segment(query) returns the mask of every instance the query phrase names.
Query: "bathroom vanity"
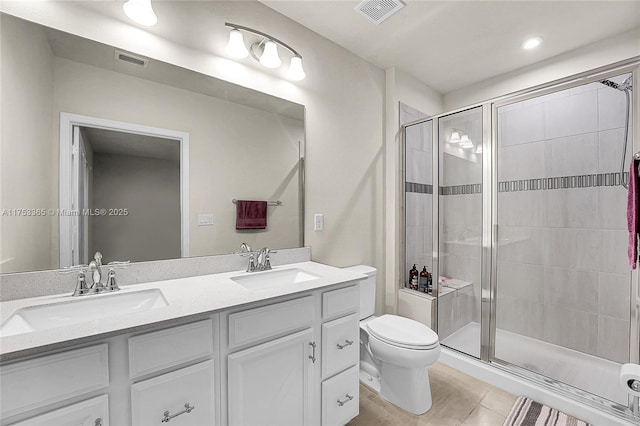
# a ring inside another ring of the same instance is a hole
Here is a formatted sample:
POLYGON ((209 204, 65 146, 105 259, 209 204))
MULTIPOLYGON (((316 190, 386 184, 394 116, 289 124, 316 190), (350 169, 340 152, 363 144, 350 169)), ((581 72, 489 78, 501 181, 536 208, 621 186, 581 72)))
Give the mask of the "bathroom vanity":
POLYGON ((358 349, 359 274, 312 262, 303 262, 256 273, 231 272, 127 286, 115 294, 75 297, 57 295, 1 303, 2 324, 23 321, 32 324, 3 330, 0 339, 2 363, 0 373, 1 423, 20 425, 142 425, 168 423, 181 425, 302 424, 342 425, 359 414, 358 349), (100 299, 113 308, 116 297, 128 300, 140 293, 153 299, 153 304, 123 314, 85 319, 81 317, 68 324, 48 327, 33 320, 34 312, 56 313, 59 321, 68 305, 93 303, 91 312, 99 311, 100 299))

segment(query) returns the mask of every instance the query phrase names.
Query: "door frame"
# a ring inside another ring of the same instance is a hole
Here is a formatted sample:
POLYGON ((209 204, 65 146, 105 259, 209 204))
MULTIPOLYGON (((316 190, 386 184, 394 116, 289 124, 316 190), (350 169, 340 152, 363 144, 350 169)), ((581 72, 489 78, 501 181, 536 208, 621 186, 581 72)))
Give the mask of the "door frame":
MULTIPOLYGON (((180 144, 180 201, 181 223, 181 258, 189 257, 189 133, 179 131, 148 126, 69 113, 60 112, 59 145, 59 210, 64 211, 73 211, 73 173, 72 169, 73 161, 73 127, 76 126, 103 129, 163 138, 178 140, 180 144)), ((59 256, 60 268, 72 266, 73 228, 72 216, 59 213, 59 256)))

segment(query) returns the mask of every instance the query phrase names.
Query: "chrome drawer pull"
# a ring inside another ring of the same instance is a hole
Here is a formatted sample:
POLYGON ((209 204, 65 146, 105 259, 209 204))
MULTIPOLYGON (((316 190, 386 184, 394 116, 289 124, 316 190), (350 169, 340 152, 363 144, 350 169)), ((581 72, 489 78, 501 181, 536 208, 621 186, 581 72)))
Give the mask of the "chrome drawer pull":
POLYGON ((102 426, 102 419, 100 418, 96 418, 95 421, 94 426, 102 426))
POLYGON ((316 360, 315 352, 316 350, 316 343, 314 342, 310 342, 309 344, 312 348, 312 355, 309 355, 308 358, 311 359, 314 364, 316 360))
POLYGON ((345 339, 345 344, 341 345, 342 344, 337 344, 337 348, 341 350, 348 346, 352 345, 354 342, 351 340, 345 339))
POLYGON ((348 394, 348 393, 346 394, 345 395, 346 399, 345 401, 341 401, 339 398, 337 401, 338 406, 342 406, 344 405, 353 399, 354 397, 348 394))
POLYGON ((189 413, 195 409, 195 406, 191 406, 188 402, 184 404, 185 409, 175 414, 171 415, 169 411, 165 411, 164 414, 164 418, 160 421, 163 422, 168 422, 172 419, 176 417, 185 413, 189 413))

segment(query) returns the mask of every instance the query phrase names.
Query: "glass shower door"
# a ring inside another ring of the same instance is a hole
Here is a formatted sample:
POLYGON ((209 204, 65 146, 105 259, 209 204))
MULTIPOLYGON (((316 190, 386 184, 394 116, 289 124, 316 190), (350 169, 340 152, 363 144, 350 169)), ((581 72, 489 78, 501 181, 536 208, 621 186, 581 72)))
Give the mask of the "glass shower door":
MULTIPOLYGON (((497 234, 495 292, 495 359, 542 375, 626 406, 627 395, 617 383, 621 363, 629 362, 631 275, 627 260, 626 191, 622 184, 628 177, 627 173, 632 152, 631 137, 626 152, 624 174, 619 173, 624 146, 626 104, 624 92, 598 82, 594 82, 521 101, 501 104, 494 110, 497 115, 497 234)), ((629 75, 622 75, 609 79, 620 85, 629 75)))
POLYGON ((439 266, 440 282, 438 298, 438 333, 441 343, 446 346, 479 358, 481 347, 481 324, 482 224, 482 171, 483 113, 482 106, 442 117, 438 121, 439 167, 439 266))

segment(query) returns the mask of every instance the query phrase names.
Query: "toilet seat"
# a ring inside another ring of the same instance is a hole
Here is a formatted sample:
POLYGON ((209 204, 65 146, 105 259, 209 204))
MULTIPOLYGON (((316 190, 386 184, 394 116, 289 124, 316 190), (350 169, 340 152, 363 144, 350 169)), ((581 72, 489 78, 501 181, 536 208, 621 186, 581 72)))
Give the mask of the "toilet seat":
POLYGON ((384 315, 368 322, 366 327, 369 332, 378 339, 390 345, 402 348, 416 350, 427 350, 437 348, 439 343, 437 334, 427 326, 411 319, 394 315, 384 315))

